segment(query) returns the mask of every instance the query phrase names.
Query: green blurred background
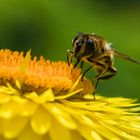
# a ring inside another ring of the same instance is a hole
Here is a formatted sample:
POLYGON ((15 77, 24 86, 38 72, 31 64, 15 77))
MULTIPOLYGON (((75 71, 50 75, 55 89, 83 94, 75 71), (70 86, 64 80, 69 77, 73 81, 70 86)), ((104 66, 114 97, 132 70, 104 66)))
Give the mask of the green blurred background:
MULTIPOLYGON (((26 51, 32 48, 32 56, 38 56, 42 55, 46 58, 48 58, 54 61, 62 60, 66 61, 66 50, 71 48, 71 41, 74 36, 80 31, 86 33, 91 33, 93 32, 102 36, 112 43, 114 48, 132 56, 140 60, 140 1, 136 0, 128 0, 126 1, 118 0, 117 1, 113 0, 58 0, 0 0, 0 48, 8 48, 13 50, 26 51)), ((111 96, 123 96, 127 97, 140 98, 140 66, 120 59, 115 57, 115 65, 118 70, 118 75, 107 81, 101 81, 98 87, 97 92, 102 95, 111 96)), ((94 73, 95 72, 91 71, 88 76, 89 78, 93 78, 94 73)))

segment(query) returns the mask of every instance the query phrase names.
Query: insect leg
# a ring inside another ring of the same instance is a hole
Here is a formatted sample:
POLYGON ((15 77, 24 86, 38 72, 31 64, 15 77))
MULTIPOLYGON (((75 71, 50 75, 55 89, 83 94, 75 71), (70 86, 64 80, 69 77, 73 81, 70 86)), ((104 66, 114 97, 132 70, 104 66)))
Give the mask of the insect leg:
POLYGON ((84 61, 81 61, 80 66, 81 70, 83 67, 84 61))
POLYGON ((115 75, 116 75, 117 71, 114 67, 111 67, 109 66, 107 67, 100 73, 96 76, 94 77, 95 83, 95 90, 97 88, 99 80, 101 79, 106 80, 104 79, 109 79, 115 75))
POLYGON ((99 74, 94 77, 94 80, 95 84, 94 82, 95 89, 93 93, 94 99, 95 101, 95 97, 96 89, 98 85, 100 79, 102 79, 102 77, 108 70, 108 66, 104 66, 104 67, 103 71, 99 73, 99 74))
POLYGON ((68 66, 70 66, 69 57, 67 52, 67 60, 68 66))
POLYGON ((73 51, 71 50, 67 50, 67 62, 70 67, 70 63, 72 62, 73 56, 73 51), (70 53, 71 57, 69 59, 69 55, 70 53))
POLYGON ((82 75, 81 79, 83 82, 83 79, 85 75, 93 66, 94 65, 91 66, 87 69, 86 69, 82 75))
POLYGON ((80 63, 81 59, 77 59, 77 60, 74 65, 74 68, 76 68, 79 63, 80 63))

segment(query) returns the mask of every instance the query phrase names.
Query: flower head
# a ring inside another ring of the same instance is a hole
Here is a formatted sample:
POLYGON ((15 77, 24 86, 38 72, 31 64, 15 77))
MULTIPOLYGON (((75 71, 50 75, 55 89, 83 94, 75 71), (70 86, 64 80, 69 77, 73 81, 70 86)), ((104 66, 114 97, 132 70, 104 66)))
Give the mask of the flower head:
POLYGON ((92 92, 94 91, 94 87, 91 82, 85 78, 81 82, 80 75, 80 69, 75 68, 71 65, 69 66, 64 62, 51 62, 40 57, 40 59, 35 58, 31 59, 29 51, 24 58, 23 53, 15 52, 8 50, 1 50, 0 53, 0 140, 14 139, 17 140, 61 140, 65 139, 70 140, 81 140, 85 139, 90 140, 99 140, 110 139, 114 140, 129 139, 136 140, 140 139, 140 117, 138 112, 140 109, 139 104, 132 99, 123 98, 119 97, 115 98, 109 98, 100 96, 96 96, 96 100, 93 100, 92 92))

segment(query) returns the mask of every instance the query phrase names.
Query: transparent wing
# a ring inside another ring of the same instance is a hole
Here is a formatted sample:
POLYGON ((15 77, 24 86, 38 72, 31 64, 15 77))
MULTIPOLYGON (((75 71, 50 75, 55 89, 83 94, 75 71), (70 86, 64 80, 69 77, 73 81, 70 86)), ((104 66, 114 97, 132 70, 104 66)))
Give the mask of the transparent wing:
POLYGON ((138 61, 127 55, 116 50, 112 49, 111 48, 111 53, 114 55, 126 60, 130 61, 137 64, 140 64, 140 61, 138 61))

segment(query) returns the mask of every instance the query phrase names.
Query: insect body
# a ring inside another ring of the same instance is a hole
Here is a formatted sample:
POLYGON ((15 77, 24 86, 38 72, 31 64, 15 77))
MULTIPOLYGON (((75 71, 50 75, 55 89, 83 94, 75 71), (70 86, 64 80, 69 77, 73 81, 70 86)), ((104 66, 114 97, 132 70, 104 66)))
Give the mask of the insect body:
POLYGON ((73 56, 76 60, 74 67, 77 67, 79 63, 81 68, 83 67, 83 63, 85 62, 90 64, 90 67, 86 70, 84 72, 82 76, 82 79, 88 71, 92 68, 96 70, 97 71, 97 75, 95 75, 94 80, 95 84, 95 88, 96 88, 100 79, 109 79, 115 75, 116 75, 117 70, 116 69, 113 65, 114 65, 114 57, 112 56, 117 56, 121 58, 125 59, 137 64, 140 64, 140 62, 135 60, 127 55, 117 51, 111 48, 111 44, 109 43, 103 38, 94 34, 86 34, 80 33, 73 39, 72 44, 73 48, 72 50, 68 50, 67 58, 68 64, 69 64, 72 62, 73 56), (68 54, 71 54, 71 58, 69 60, 69 56, 68 54))

